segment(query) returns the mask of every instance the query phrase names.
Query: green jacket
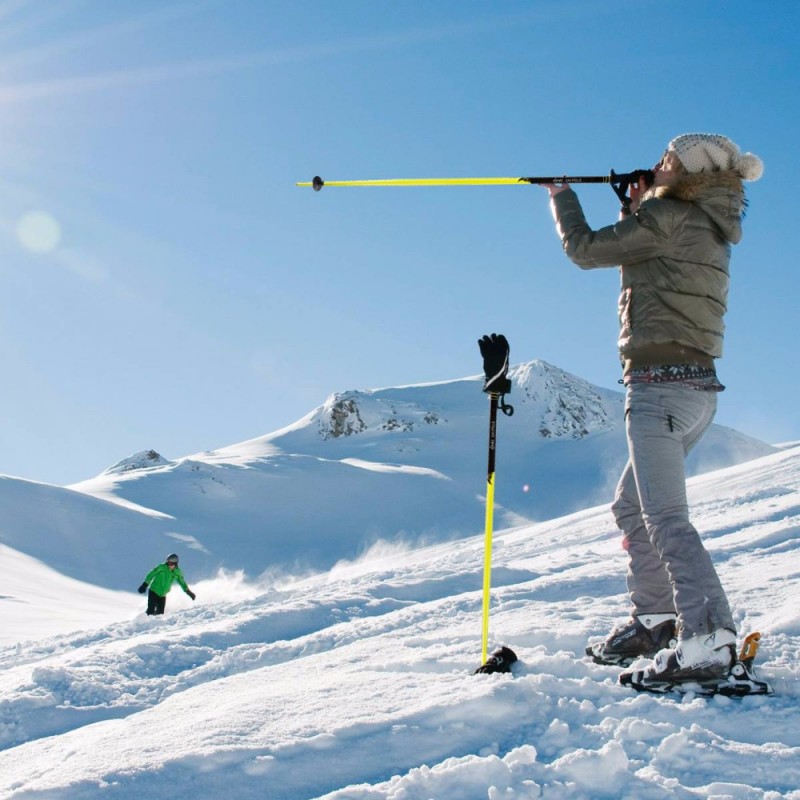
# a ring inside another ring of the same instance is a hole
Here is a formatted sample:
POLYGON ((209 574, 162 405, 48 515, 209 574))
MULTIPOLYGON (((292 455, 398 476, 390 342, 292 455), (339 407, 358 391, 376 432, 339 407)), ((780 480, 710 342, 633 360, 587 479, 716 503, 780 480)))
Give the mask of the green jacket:
POLYGON ((621 265, 621 291, 619 301, 620 334, 618 343, 621 359, 635 359, 638 352, 665 346, 690 349, 717 358, 721 357, 729 281, 730 246, 741 239, 741 221, 745 204, 742 182, 734 172, 687 174, 676 185, 649 190, 636 213, 613 225, 594 231, 588 226, 575 192, 565 191, 553 197, 553 209, 558 231, 566 254, 577 265, 586 269, 621 265))
POLYGON ((174 570, 170 570, 166 563, 161 563, 152 569, 145 578, 144 582, 148 584, 151 591, 162 597, 166 596, 170 590, 174 582, 178 582, 184 592, 188 593, 189 589, 180 568, 176 566, 174 570))

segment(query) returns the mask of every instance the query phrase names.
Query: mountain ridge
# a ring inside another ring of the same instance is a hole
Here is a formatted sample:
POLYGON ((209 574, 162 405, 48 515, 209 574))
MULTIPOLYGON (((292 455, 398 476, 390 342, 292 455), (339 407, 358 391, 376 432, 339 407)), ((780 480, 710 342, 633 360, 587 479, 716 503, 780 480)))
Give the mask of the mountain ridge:
MULTIPOLYGON (((342 557, 354 559, 381 540, 411 544, 442 542, 478 533, 484 528, 489 403, 479 375, 461 379, 380 389, 339 391, 289 427, 233 445, 172 460, 149 448, 122 459, 92 479, 63 488, 0 483, 0 494, 7 499, 0 509, 0 542, 35 557, 46 556, 49 537, 68 542, 82 528, 89 529, 92 551, 130 555, 129 536, 150 540, 156 558, 179 547, 196 575, 209 575, 221 567, 256 574, 275 567, 295 571, 328 569, 342 557), (38 502, 23 502, 35 494, 38 502)), ((513 415, 497 421, 496 528, 553 518, 608 501, 627 456, 621 393, 595 386, 544 361, 534 360, 511 368, 513 415)), ((732 430, 713 425, 689 460, 689 475, 775 452, 775 448, 732 430)), ((61 548, 58 567, 74 578, 86 574, 110 589, 139 584, 141 567, 126 556, 118 571, 82 566, 92 555, 61 548)))

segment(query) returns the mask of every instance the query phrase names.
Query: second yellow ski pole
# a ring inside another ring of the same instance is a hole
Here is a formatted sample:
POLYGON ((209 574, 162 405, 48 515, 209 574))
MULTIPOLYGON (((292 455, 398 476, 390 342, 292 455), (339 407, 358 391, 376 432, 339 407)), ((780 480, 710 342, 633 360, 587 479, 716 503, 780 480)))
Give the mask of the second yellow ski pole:
POLYGON ((495 671, 487 661, 489 630, 489 617, 491 598, 491 576, 496 456, 496 444, 497 412, 499 407, 507 417, 513 415, 513 407, 505 403, 504 396, 511 390, 511 383, 507 376, 510 348, 504 335, 493 334, 482 337, 479 344, 484 363, 485 380, 483 390, 490 395, 490 412, 485 527, 482 616, 482 666, 478 671, 495 671))

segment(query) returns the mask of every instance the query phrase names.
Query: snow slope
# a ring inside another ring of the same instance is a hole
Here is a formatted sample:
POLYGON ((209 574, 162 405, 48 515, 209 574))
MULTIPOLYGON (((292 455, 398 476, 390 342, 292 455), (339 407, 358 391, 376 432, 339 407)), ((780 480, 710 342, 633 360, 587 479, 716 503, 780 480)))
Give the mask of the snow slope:
MULTIPOLYGON (((267 569, 328 570, 341 558, 355 559, 381 539, 412 544, 441 542, 483 531, 488 429, 488 401, 478 377, 440 383, 337 394, 292 426, 268 435, 210 452, 170 461, 151 449, 124 459, 94 479, 64 489, 10 479, 0 482, 0 542, 48 563, 68 576, 113 589, 133 589, 153 563, 175 549, 180 552, 190 580, 209 577, 221 567, 256 575, 267 569), (115 568, 85 556, 87 551, 112 553, 115 568)), ((609 500, 626 457, 622 394, 596 387, 547 363, 535 360, 512 369, 514 416, 498 420, 497 527, 556 517, 609 500)), ((727 466, 776 451, 774 447, 714 425, 690 458, 689 473, 727 466)))
POLYGON ((690 480, 692 511, 728 590, 742 634, 758 629, 764 634, 758 669, 777 691, 773 698, 656 698, 617 686, 617 669, 595 665, 580 656, 587 639, 601 636, 626 613, 623 553, 607 505, 495 534, 491 639, 511 645, 521 658, 511 675, 472 676, 480 655, 482 536, 472 537, 411 551, 387 545, 356 562, 342 562, 329 572, 304 579, 249 583, 239 575, 224 574, 196 585, 197 604, 171 594, 166 617, 154 621, 141 617, 0 649, 0 797, 51 798, 233 797, 284 800, 462 800, 514 798, 800 798, 800 727, 797 723, 800 668, 800 447, 690 480))
POLYGON ((142 604, 128 592, 112 591, 66 577, 43 563, 8 547, 0 545, 0 562, 3 568, 0 590, 0 609, 2 613, 2 625, 0 631, 0 644, 14 643, 28 639, 33 635, 46 636, 88 626, 97 626, 123 619, 136 613, 142 604))

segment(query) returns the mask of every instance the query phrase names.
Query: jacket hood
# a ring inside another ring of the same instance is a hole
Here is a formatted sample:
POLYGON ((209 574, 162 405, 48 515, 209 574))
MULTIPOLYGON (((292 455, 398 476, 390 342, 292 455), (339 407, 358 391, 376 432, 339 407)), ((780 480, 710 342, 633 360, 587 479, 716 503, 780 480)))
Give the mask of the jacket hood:
POLYGON ((746 207, 746 203, 742 179, 733 171, 694 173, 682 176, 676 183, 669 186, 656 187, 652 192, 652 196, 657 197, 670 198, 693 203, 702 209, 712 220, 726 240, 735 245, 742 239, 742 221, 746 207))

